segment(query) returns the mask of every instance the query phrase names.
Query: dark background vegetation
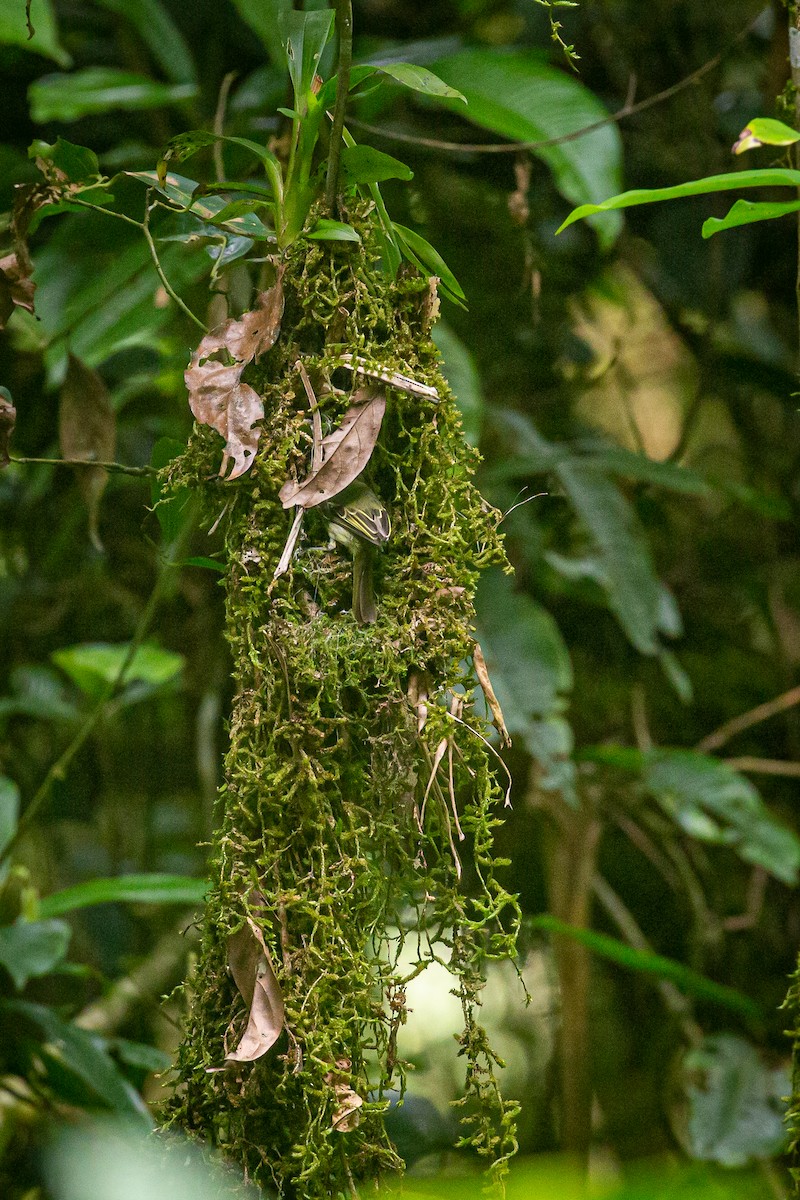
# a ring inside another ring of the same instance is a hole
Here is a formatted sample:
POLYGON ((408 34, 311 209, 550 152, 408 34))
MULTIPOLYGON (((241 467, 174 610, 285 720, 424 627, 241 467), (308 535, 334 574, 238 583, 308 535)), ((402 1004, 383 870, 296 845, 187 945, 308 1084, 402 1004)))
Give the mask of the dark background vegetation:
MULTIPOLYGON (((602 244, 585 221, 554 237, 573 204, 627 188, 664 186, 736 168, 730 146, 750 117, 778 115, 788 69, 787 10, 752 0, 583 0, 578 8, 553 10, 580 56, 576 74, 551 38, 550 12, 532 0, 355 0, 356 57, 445 65, 468 46, 495 64, 504 52, 546 62, 584 87, 571 129, 596 119, 593 96, 611 112, 670 88, 718 55, 718 64, 658 103, 623 118, 598 151, 611 184, 602 194, 568 197, 542 156, 445 149, 420 140, 498 144, 498 132, 408 92, 386 88, 353 108, 355 136, 409 163, 415 180, 384 187, 390 213, 436 245, 467 292, 468 310, 445 304, 440 344, 472 438, 481 442, 483 493, 503 511, 535 492, 548 493, 511 512, 504 526, 515 580, 488 579, 479 596, 479 631, 512 731, 513 807, 498 838, 527 918, 549 915, 612 937, 642 957, 614 964, 607 943, 595 943, 583 997, 563 997, 565 1038, 587 1000, 593 1146, 610 1171, 650 1157, 711 1163, 739 1194, 782 1195, 780 1096, 786 1093, 787 1017, 780 1009, 800 938, 796 885, 800 715, 791 695, 782 711, 705 745, 714 730, 797 686, 800 651, 796 236, 791 217, 700 239, 702 219, 728 210, 728 196, 634 208, 602 244), (738 1006, 665 980, 650 950, 750 1000, 738 1006)), ((182 658, 180 671, 134 679, 111 703, 15 850, 16 873, 5 880, 3 920, 13 921, 31 900, 92 879, 155 872, 202 878, 232 685, 222 635, 222 595, 215 572, 187 566, 165 588, 147 639, 182 658)), ((233 71, 226 131, 262 139, 276 133, 275 105, 287 103, 283 76, 244 17, 246 3, 52 0, 60 34, 43 56, 13 35, 19 0, 0 0, 2 208, 11 206, 13 185, 38 179, 27 145, 63 137, 96 150, 104 173, 151 169, 167 139, 185 128, 211 128, 223 79, 233 71), (185 90, 183 100, 144 90, 140 108, 100 97, 94 111, 65 120, 73 72, 103 66, 185 90), (168 13, 187 62, 152 37, 152 11, 168 13)), ((82 677, 58 652, 85 644, 129 642, 159 574, 159 531, 147 480, 112 474, 99 514, 101 549, 91 543, 80 485, 69 469, 13 464, 0 474, 0 775, 25 806, 96 700, 103 676, 82 677)), ((191 426, 182 375, 198 334, 163 293, 134 231, 91 212, 48 219, 32 239, 41 320, 17 312, 0 344, 0 378, 19 410, 11 452, 24 457, 58 456, 58 396, 70 349, 104 378, 117 416, 117 461, 147 465, 157 438, 185 439, 191 426)), ((164 966, 141 1003, 129 1005, 105 1049, 136 1086, 153 1063, 112 1043, 117 1036, 171 1053, 180 1005, 159 1012, 158 997, 182 977, 190 916, 174 906, 116 903, 72 912, 69 963, 17 990, 11 974, 0 979, 6 998, 49 1006, 66 1022, 106 995, 113 982, 161 954, 164 966)), ((569 1134, 570 1083, 558 1083, 559 968, 535 919, 524 933, 532 1008, 500 972, 488 1008, 523 1104, 522 1151, 555 1151, 569 1134)), ((68 1087, 19 1048, 18 1010, 8 1009, 0 1070, 29 1080, 35 1105, 13 1104, 23 1085, 13 1081, 0 1133, 0 1180, 18 1196, 35 1184, 40 1112, 115 1106, 78 1073, 68 1087)), ((442 999, 431 984, 409 1035, 422 1116, 397 1128, 408 1159, 439 1163, 447 1103, 456 1094, 448 1031, 426 1042, 420 1029, 442 999)), ((207 306, 206 251, 183 242, 163 242, 165 270, 196 312, 207 306)), ((518 119, 550 121, 557 102, 546 80, 518 119)), ((129 179, 118 186, 119 205, 141 206, 141 193, 129 179)), ((190 553, 212 555, 218 543, 200 531, 190 553)), ((744 165, 768 166, 781 152, 765 149, 744 165)), ((34 0, 32 16, 42 35, 48 9, 34 0)))

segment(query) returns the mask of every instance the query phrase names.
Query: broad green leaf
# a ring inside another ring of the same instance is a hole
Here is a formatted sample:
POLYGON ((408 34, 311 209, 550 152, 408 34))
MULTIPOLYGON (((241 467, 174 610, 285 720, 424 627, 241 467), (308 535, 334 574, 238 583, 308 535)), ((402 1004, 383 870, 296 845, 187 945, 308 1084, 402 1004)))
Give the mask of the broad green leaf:
MULTIPOLYGON (((91 698, 97 699, 116 681, 129 651, 128 644, 93 643, 77 645, 54 652, 50 657, 70 678, 77 687, 91 698)), ((164 649, 153 642, 138 646, 120 684, 141 683, 153 688, 164 686, 174 680, 183 667, 183 656, 164 649)))
POLYGON ((175 104, 183 104, 197 96, 197 87, 192 83, 170 84, 155 81, 145 76, 111 67, 90 67, 68 74, 53 74, 44 76, 32 83, 28 91, 33 122, 46 123, 51 121, 70 122, 86 116, 121 110, 128 111, 157 108, 175 104))
POLYGON ((224 574, 226 570, 225 564, 217 560, 204 556, 193 556, 180 565, 187 566, 191 566, 211 570, 220 574, 224 574))
POLYGON ((785 1097, 792 1091, 789 1070, 768 1068, 755 1047, 741 1038, 726 1032, 705 1037, 700 1046, 688 1051, 683 1059, 682 1068, 689 1105, 686 1148, 694 1158, 718 1163, 727 1168, 739 1167, 756 1160, 767 1160, 781 1153, 786 1145, 788 1134, 785 1123, 785 1097))
POLYGON ((226 224, 233 220, 246 214, 254 213, 273 218, 275 207, 273 202, 264 199, 246 198, 241 198, 229 202, 215 215, 214 222, 221 224, 226 224))
POLYGON ((196 68, 189 46, 161 0, 95 0, 103 7, 124 18, 131 23, 167 77, 174 83, 198 84, 196 68))
POLYGON ((457 300, 465 301, 466 297, 458 281, 443 259, 429 242, 414 231, 396 222, 392 222, 392 227, 407 255, 423 273, 437 276, 446 290, 457 300))
POLYGON ((704 239, 708 239, 715 234, 725 230, 756 222, 774 219, 800 211, 800 200, 776 202, 765 201, 755 202, 739 199, 734 204, 724 218, 709 217, 703 224, 701 232, 704 239))
POLYGON ((147 1044, 131 1041, 124 1038, 116 1037, 107 1041, 107 1050, 127 1065, 150 1073, 167 1071, 173 1063, 172 1056, 158 1048, 147 1044))
POLYGON ((305 234, 309 239, 354 242, 360 242, 361 238, 357 231, 350 225, 345 223, 326 218, 319 218, 310 233, 305 234))
POLYGON ((733 146, 733 153, 740 154, 746 151, 766 145, 775 146, 785 146, 790 145, 800 140, 800 133, 782 122, 771 118, 756 118, 748 123, 736 140, 733 146))
MULTIPOLYGON (((216 221, 220 212, 227 207, 227 202, 223 197, 214 195, 194 196, 199 184, 195 181, 169 172, 161 183, 156 172, 126 172, 129 177, 136 179, 159 192, 174 203, 204 220, 212 222, 216 221)), ((251 212, 225 220, 226 227, 240 235, 258 239, 269 239, 273 237, 272 231, 251 212)))
MULTIPOLYGON (((19 790, 15 782, 4 775, 0 775, 0 854, 4 851, 15 834, 19 815, 20 797, 19 790)), ((4 879, 8 869, 8 863, 3 863, 0 867, 0 883, 4 879)))
POLYGON ((193 905, 201 904, 209 885, 207 881, 185 876, 152 873, 139 875, 124 875, 114 878, 93 879, 67 888, 39 900, 39 912, 42 917, 55 917, 71 911, 101 904, 127 902, 143 904, 168 904, 193 905))
POLYGON ((531 928, 566 936, 580 943, 596 954, 629 969, 670 981, 685 994, 726 1008, 747 1019, 759 1020, 762 1016, 759 1006, 747 996, 732 988, 718 984, 699 973, 672 959, 644 950, 636 949, 617 939, 585 928, 572 926, 550 915, 544 914, 528 918, 531 928))
POLYGON ((792 830, 772 816, 754 786, 742 775, 720 760, 694 751, 674 749, 658 749, 643 757, 643 782, 647 790, 682 830, 699 840, 729 846, 746 862, 760 866, 787 884, 796 884, 800 867, 800 840, 792 830))
MULTIPOLYGON (((281 166, 275 154, 262 144, 249 139, 236 136, 220 135, 204 130, 192 130, 177 135, 171 139, 165 148, 158 169, 158 183, 163 185, 166 173, 166 165, 170 162, 181 163, 199 151, 217 143, 234 145, 246 150, 263 164, 274 194, 281 194, 281 166)), ((229 183, 232 188, 247 188, 247 184, 229 183)))
MULTIPOLYGON (((176 492, 171 492, 165 500, 163 496, 163 486, 160 476, 156 474, 151 481, 151 502, 160 526, 163 539, 167 545, 171 545, 183 529, 191 514, 187 507, 191 498, 189 488, 183 488, 176 492)), ((151 466, 160 471, 185 450, 185 444, 175 439, 165 437, 158 440, 154 446, 151 458, 151 466)))
POLYGON ((100 173, 99 163, 96 155, 91 149, 73 144, 59 136, 54 144, 50 144, 41 140, 35 140, 28 149, 29 158, 40 159, 47 163, 51 163, 71 181, 80 182, 97 177, 100 173))
POLYGON ((22 990, 31 978, 37 978, 47 974, 64 959, 68 948, 71 932, 68 925, 58 920, 46 920, 28 921, 18 920, 16 924, 0 927, 0 964, 10 975, 17 990, 22 990))
POLYGON ((586 459, 608 473, 638 482, 650 484, 680 493, 708 498, 715 492, 710 482, 696 472, 675 462, 654 460, 646 455, 620 447, 600 444, 586 447, 585 454, 586 459))
POLYGON ((427 68, 405 63, 391 63, 377 65, 375 70, 393 79, 405 87, 433 97, 453 99, 465 104, 469 102, 462 92, 448 84, 436 74, 427 68))
MULTIPOLYGON (((445 82, 459 89, 467 100, 463 118, 503 137, 521 142, 539 142, 572 133, 607 117, 608 113, 596 96, 577 80, 529 53, 507 53, 491 49, 470 49, 437 62, 435 68, 445 82)), ((532 150, 551 169, 557 191, 574 204, 595 203, 621 186, 621 138, 613 122, 578 139, 532 150)), ((594 221, 600 243, 605 249, 614 243, 621 228, 621 220, 613 214, 594 221)), ((455 111, 463 111, 451 102, 446 102, 455 111)))
POLYGON ((405 164, 391 156, 371 147, 363 145, 344 146, 341 156, 341 164, 348 181, 353 184, 377 183, 390 179, 412 180, 414 172, 405 164))
POLYGON ((128 1118, 132 1117, 149 1129, 152 1125, 147 1109, 135 1091, 122 1076, 108 1054, 104 1039, 60 1018, 53 1010, 42 1005, 20 1000, 6 1001, 1 1008, 3 1017, 14 1021, 15 1039, 14 1056, 18 1061, 27 1059, 27 1069, 38 1074, 43 1070, 48 1084, 59 1096, 87 1106, 93 1102, 94 1106, 109 1109, 128 1118))
POLYGON ((334 12, 328 9, 303 12, 289 8, 278 16, 278 23, 286 53, 295 99, 295 106, 301 113, 305 113, 312 84, 323 52, 333 32, 334 12))
POLYGON ((25 2, 17 0, 0 0, 0 44, 14 45, 51 59, 63 67, 70 67, 72 58, 59 41, 53 6, 50 0, 35 0, 31 12, 31 23, 34 29, 34 36, 30 39, 26 19, 25 2))
POLYGON ((795 188, 800 187, 800 171, 786 168, 772 168, 721 174, 660 189, 636 189, 613 196, 601 203, 584 204, 572 211, 556 232, 559 233, 578 220, 600 213, 657 202, 744 188, 784 186, 795 188))
POLYGON ((485 404, 480 377, 475 361, 468 348, 445 322, 440 321, 433 327, 432 338, 442 357, 443 374, 455 395, 461 417, 465 437, 469 444, 475 446, 479 444, 485 404))
POLYGON ((287 63, 286 47, 281 32, 287 13, 293 9, 293 0, 233 0, 234 6, 243 20, 260 39, 266 48, 273 63, 277 66, 286 67, 287 63))
POLYGON ((568 652, 555 622, 549 613, 525 594, 514 591, 512 582, 500 570, 491 570, 482 575, 476 598, 479 641, 486 660, 490 678, 511 734, 520 736, 528 752, 537 762, 542 773, 540 785, 547 789, 562 791, 567 799, 574 800, 574 767, 571 761, 572 737, 570 728, 563 715, 572 686, 572 669, 568 652))

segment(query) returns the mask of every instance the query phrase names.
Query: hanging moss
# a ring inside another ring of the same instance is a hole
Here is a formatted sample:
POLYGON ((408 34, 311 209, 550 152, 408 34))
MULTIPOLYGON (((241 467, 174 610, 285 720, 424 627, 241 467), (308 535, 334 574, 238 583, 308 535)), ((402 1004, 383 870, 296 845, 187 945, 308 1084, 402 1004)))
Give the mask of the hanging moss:
POLYGON ((462 1144, 484 1155, 498 1180, 515 1145, 515 1105, 501 1098, 493 1072, 498 1062, 477 1019, 485 961, 513 954, 518 908, 496 878, 491 839, 502 801, 490 770, 483 721, 460 703, 472 690, 473 594, 480 569, 504 561, 497 515, 472 484, 477 455, 463 440, 459 415, 429 335, 432 314, 429 281, 407 274, 390 284, 374 265, 378 256, 370 221, 351 215, 363 235, 363 245, 304 243, 291 248, 284 277, 286 304, 280 341, 244 376, 263 396, 266 419, 252 470, 231 484, 216 479, 222 440, 207 428, 197 428, 185 455, 172 466, 170 481, 200 492, 208 523, 225 516, 227 627, 236 684, 201 954, 192 985, 186 1032, 167 1120, 205 1138, 283 1198, 355 1195, 360 1182, 403 1167, 384 1130, 385 1091, 406 1086, 398 1045, 409 972, 397 964, 403 943, 417 947, 418 969, 446 953, 466 1020, 458 1051, 466 1062, 462 1144), (392 537, 376 561, 377 624, 361 628, 350 611, 352 566, 345 553, 328 548, 324 518, 310 510, 288 574, 272 581, 291 520, 277 498, 288 475, 306 476, 310 458, 310 414, 296 366, 301 358, 318 394, 323 423, 337 425, 359 381, 341 364, 344 352, 436 387, 439 400, 389 389, 381 436, 365 475, 391 511, 392 537), (240 1038, 249 1014, 227 968, 227 939, 250 919, 263 933, 285 1003, 286 1028, 273 1048, 253 1063, 223 1063, 240 1038), (416 686, 429 692, 424 728, 408 695, 416 686), (342 1119, 342 1100, 360 1098, 359 1120, 342 1119))

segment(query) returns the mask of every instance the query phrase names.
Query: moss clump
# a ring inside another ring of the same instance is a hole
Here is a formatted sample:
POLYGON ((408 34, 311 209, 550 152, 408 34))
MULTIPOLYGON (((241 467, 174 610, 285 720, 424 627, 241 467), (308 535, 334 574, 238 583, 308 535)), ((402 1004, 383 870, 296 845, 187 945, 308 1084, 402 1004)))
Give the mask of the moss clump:
POLYGON ((407 275, 390 284, 373 265, 378 254, 366 219, 361 247, 301 244, 290 252, 284 279, 286 306, 280 341, 247 376, 265 399, 264 431, 252 470, 234 483, 211 482, 221 454, 218 435, 201 428, 171 472, 171 484, 200 491, 210 521, 226 506, 227 628, 237 682, 201 952, 178 1069, 179 1081, 166 1119, 210 1140, 259 1183, 288 1198, 354 1195, 360 1182, 403 1167, 383 1128, 386 1089, 405 1086, 396 1040, 405 1015, 405 976, 397 964, 401 945, 413 936, 420 968, 445 946, 466 1019, 459 1049, 467 1064, 463 1143, 488 1158, 498 1179, 514 1147, 515 1106, 501 1099, 494 1076, 495 1059, 476 1017, 485 959, 512 954, 519 910, 496 878, 491 844, 498 796, 478 718, 470 713, 473 594, 480 569, 504 560, 496 515, 472 484, 476 455, 463 440, 458 412, 429 336, 431 295, 427 281, 407 275), (325 523, 315 511, 308 513, 289 574, 272 582, 290 522, 277 497, 288 474, 308 472, 310 421, 296 365, 301 358, 318 393, 323 422, 338 423, 357 381, 341 363, 344 352, 436 387, 439 401, 387 388, 387 414, 366 476, 392 511, 393 536, 377 562, 378 621, 360 629, 349 610, 352 569, 346 556, 326 548, 325 523), (227 970, 227 939, 250 918, 263 932, 285 1002, 286 1028, 273 1049, 253 1063, 222 1065, 247 1021, 246 1007, 227 970), (355 1093, 362 1101, 358 1123, 342 1119, 342 1099, 355 1093), (422 688, 429 694, 425 724, 411 701, 422 688))

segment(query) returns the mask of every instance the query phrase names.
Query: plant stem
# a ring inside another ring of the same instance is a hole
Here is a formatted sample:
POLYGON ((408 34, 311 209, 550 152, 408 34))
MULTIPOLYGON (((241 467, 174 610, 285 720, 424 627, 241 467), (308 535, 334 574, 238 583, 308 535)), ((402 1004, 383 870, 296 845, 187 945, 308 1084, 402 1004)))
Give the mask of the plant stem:
POLYGON ((0 865, 6 860, 33 822, 39 811, 47 800, 56 781, 64 778, 73 759, 88 739, 101 718, 106 706, 122 683, 127 672, 152 623, 174 566, 178 565, 183 555, 183 549, 193 528, 189 521, 169 548, 171 557, 160 560, 156 581, 135 629, 123 661, 114 678, 107 683, 95 705, 86 716, 74 736, 59 757, 51 766, 21 817, 13 836, 0 852, 0 865))
POLYGON ((336 216, 336 201, 338 186, 343 127, 350 83, 350 73, 352 61, 352 44, 353 24, 351 0, 336 0, 336 24, 339 41, 336 96, 330 141, 326 182, 326 207, 330 216, 336 216))
POLYGON ((11 456, 10 463, 25 464, 85 467, 90 466, 103 468, 108 471, 134 476, 151 476, 157 474, 157 469, 150 466, 135 467, 115 462, 100 461, 84 459, 43 458, 35 457, 11 456))
POLYGON ((153 189, 148 189, 145 207, 145 216, 142 228, 158 275, 166 291, 171 298, 192 322, 200 328, 205 335, 208 331, 207 327, 188 307, 173 289, 164 272, 159 258, 158 253, 149 225, 151 211, 155 205, 150 199, 153 189))

